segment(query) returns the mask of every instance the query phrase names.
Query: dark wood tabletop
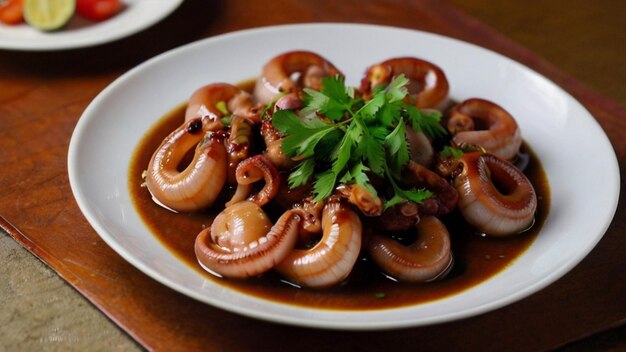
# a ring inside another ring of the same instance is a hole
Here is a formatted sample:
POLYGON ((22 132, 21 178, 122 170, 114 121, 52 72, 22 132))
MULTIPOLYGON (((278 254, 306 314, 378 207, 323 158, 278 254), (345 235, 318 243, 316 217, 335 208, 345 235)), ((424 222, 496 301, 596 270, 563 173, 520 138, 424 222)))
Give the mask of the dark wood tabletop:
POLYGON ((219 350, 223 351, 274 350, 483 350, 529 351, 562 348, 593 348, 598 335, 609 331, 611 342, 623 348, 623 326, 626 321, 626 235, 626 213, 622 196, 613 222, 596 248, 572 271, 540 292, 496 311, 450 323, 386 331, 354 332, 310 329, 270 323, 236 315, 193 300, 154 281, 126 262, 102 241, 81 214, 70 190, 67 174, 67 152, 71 134, 83 110, 97 94, 120 75, 153 56, 186 43, 235 30, 288 23, 317 22, 346 22, 379 24, 430 31, 483 46, 518 61, 545 75, 580 101, 598 121, 612 142, 623 174, 626 155, 626 87, 626 35, 621 22, 626 9, 623 1, 600 2, 553 0, 530 4, 521 0, 494 2, 479 0, 351 1, 307 1, 285 0, 271 2, 186 0, 173 14, 148 29, 115 42, 87 48, 49 52, 24 52, 0 49, 0 159, 4 168, 0 175, 0 227, 53 270, 140 345, 148 350, 219 350))

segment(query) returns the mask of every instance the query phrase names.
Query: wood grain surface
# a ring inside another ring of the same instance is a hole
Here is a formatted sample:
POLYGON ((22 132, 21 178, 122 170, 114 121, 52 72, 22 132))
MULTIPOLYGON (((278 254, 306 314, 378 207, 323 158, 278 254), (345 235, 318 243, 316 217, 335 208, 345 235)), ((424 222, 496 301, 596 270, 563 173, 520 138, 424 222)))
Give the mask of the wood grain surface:
POLYGON ((277 24, 305 22, 352 22, 381 24, 431 31, 468 41, 502 53, 544 74, 582 102, 605 130, 614 147, 623 173, 626 154, 625 126, 626 112, 619 104, 598 94, 538 56, 442 1, 288 1, 264 2, 187 0, 174 14, 152 28, 122 40, 93 48, 35 54, 0 50, 0 157, 3 167, 0 178, 0 226, 25 247, 45 262, 144 347, 151 350, 209 350, 238 351, 282 349, 305 351, 332 350, 496 350, 519 351, 551 349, 624 323, 626 319, 625 281, 626 213, 621 195, 616 217, 603 239, 588 257, 567 275, 545 289, 523 300, 493 312, 455 322, 418 328, 368 332, 326 331, 279 325, 243 317, 194 301, 150 279, 122 259, 100 239, 81 214, 70 191, 67 175, 67 152, 70 136, 82 111, 99 92, 128 69, 161 52, 194 40, 235 30, 277 24))

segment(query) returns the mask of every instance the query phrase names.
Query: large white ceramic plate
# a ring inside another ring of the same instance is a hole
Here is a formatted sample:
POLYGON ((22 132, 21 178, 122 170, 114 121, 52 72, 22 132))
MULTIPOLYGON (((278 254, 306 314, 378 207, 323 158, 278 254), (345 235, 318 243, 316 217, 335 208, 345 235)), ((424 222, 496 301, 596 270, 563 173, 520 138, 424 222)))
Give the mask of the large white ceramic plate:
POLYGON ((104 90, 88 107, 76 126, 69 148, 69 174, 72 189, 82 212, 101 237, 125 259, 150 276, 168 286, 200 301, 231 311, 266 320, 312 327, 347 329, 379 329, 429 324, 463 318, 498 308, 528 296, 558 279, 583 259, 603 236, 615 212, 619 191, 619 173, 615 155, 608 139, 589 112, 566 92, 536 72, 503 56, 470 44, 436 35, 410 30, 366 25, 313 24, 272 27, 236 32, 190 44, 155 57, 125 74, 104 90), (543 163, 551 185, 552 198, 550 213, 538 238, 522 256, 500 274, 462 293, 430 303, 394 309, 363 311, 345 311, 312 309, 276 303, 233 291, 206 279, 180 261, 157 241, 139 218, 129 198, 127 181, 130 158, 139 140, 160 117, 185 100, 197 88, 212 81, 237 82, 259 75, 262 64, 275 55, 292 49, 308 49, 324 55, 345 73, 349 84, 356 85, 368 65, 395 56, 418 56, 440 65, 449 77, 452 98, 459 100, 471 97, 487 98, 505 107, 517 118, 525 140, 532 146, 543 163))
POLYGON ((150 26, 159 21, 175 10, 182 2, 182 0, 122 0, 126 5, 125 9, 114 17, 102 22, 92 22, 82 19, 76 14, 67 27, 55 32, 43 32, 25 24, 11 26, 0 24, 0 48, 33 51, 42 51, 68 49, 92 46, 116 40, 133 34, 150 26))

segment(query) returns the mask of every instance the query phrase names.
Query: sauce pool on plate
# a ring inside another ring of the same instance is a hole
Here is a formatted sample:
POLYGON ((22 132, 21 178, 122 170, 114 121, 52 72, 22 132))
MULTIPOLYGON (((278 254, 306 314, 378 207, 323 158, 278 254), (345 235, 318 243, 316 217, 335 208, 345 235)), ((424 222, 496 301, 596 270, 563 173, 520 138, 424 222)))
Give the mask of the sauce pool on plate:
POLYGON ((538 204, 534 224, 531 229, 521 234, 504 238, 485 237, 477 234, 467 225, 457 210, 442 218, 451 236, 454 265, 450 273, 440 281, 416 284, 396 282, 382 274, 376 265, 365 257, 359 259, 347 281, 336 287, 320 290, 294 287, 270 271, 261 277, 243 280, 224 279, 213 276, 205 271, 197 262, 194 252, 194 240, 201 230, 211 225, 213 218, 223 209, 217 206, 200 213, 175 213, 160 206, 154 202, 147 188, 142 187, 142 175, 154 151, 168 134, 179 126, 184 119, 185 105, 181 105, 159 120, 139 143, 131 160, 129 171, 129 190, 136 209, 147 226, 160 242, 190 267, 217 284, 260 298, 293 305, 322 309, 355 310, 370 310, 394 308, 428 302, 459 293, 480 283, 499 273, 514 262, 533 242, 538 235, 547 216, 550 201, 548 181, 538 159, 525 143, 519 152, 529 160, 524 172, 534 186, 538 197, 538 204))

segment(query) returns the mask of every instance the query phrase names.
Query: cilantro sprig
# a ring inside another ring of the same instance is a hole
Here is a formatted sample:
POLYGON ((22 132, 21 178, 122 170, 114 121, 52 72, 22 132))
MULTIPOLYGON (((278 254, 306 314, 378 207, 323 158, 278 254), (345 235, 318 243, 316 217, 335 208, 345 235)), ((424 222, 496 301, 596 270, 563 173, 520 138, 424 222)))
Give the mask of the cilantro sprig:
POLYGON ((321 91, 305 89, 304 107, 299 116, 289 110, 277 110, 272 118, 273 126, 284 134, 282 149, 285 154, 295 160, 300 160, 288 177, 289 187, 294 188, 313 181, 314 200, 322 200, 331 195, 338 184, 357 184, 377 196, 368 174, 374 174, 386 181, 394 192, 390 199, 383 199, 386 208, 408 200, 418 203, 431 196, 431 192, 423 189, 410 188, 406 189, 401 186, 402 171, 411 158, 406 135, 406 124, 410 125, 415 131, 422 131, 432 137, 445 135, 445 130, 439 123, 440 113, 425 113, 414 106, 406 103, 408 79, 400 74, 387 85, 375 88, 372 99, 366 102, 356 95, 353 88, 346 86, 343 77, 338 76, 323 78, 321 91))

